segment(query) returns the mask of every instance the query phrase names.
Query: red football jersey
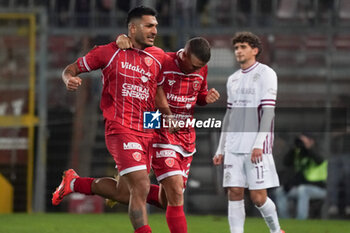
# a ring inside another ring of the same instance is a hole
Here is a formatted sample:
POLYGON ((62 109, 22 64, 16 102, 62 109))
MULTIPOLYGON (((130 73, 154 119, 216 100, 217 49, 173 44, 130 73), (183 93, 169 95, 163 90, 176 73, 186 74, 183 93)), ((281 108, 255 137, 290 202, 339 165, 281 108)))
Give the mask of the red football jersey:
POLYGON ((145 132, 152 133, 152 131, 143 129, 143 111, 154 111, 155 96, 157 85, 161 80, 160 72, 165 54, 163 50, 157 47, 149 47, 144 50, 134 49, 123 50, 118 48, 114 41, 109 44, 96 47, 83 57, 77 59, 77 63, 80 71, 85 72, 100 69, 102 70, 102 77, 103 87, 100 105, 104 118, 112 121, 116 121, 120 127, 114 128, 112 132, 106 132, 107 134, 113 133, 130 132, 126 129, 131 129, 140 132, 145 132))
MULTIPOLYGON (((184 121, 186 122, 186 119, 192 119, 194 107, 198 100, 198 96, 205 97, 208 91, 207 82, 207 66, 202 67, 199 71, 189 74, 184 74, 179 67, 179 60, 178 56, 179 52, 175 53, 166 53, 165 59, 163 65, 162 75, 163 79, 161 83, 167 98, 168 103, 173 114, 177 120, 184 121)), ((154 147, 171 148, 171 145, 181 146, 185 153, 181 153, 185 156, 191 156, 195 150, 195 141, 196 137, 195 130, 192 126, 187 128, 182 128, 177 132, 173 134, 169 133, 167 129, 163 128, 159 130, 156 130, 154 140, 154 147)))

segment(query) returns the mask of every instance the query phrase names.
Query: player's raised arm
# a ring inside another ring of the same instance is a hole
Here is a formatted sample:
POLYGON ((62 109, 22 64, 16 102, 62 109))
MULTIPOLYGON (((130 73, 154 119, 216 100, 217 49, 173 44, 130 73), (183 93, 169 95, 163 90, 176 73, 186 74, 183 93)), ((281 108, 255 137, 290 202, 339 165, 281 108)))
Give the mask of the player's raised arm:
POLYGON ((67 89, 71 91, 74 91, 78 89, 82 82, 81 78, 77 76, 77 75, 81 73, 76 62, 70 64, 63 70, 62 75, 62 79, 65 84, 67 89))

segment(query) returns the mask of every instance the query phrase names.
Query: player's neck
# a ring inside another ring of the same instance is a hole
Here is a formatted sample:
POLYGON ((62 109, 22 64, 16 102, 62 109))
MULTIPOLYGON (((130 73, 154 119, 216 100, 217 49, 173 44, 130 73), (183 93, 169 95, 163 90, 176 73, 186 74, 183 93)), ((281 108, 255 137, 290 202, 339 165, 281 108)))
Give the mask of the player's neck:
POLYGON ((240 66, 241 69, 244 70, 245 70, 252 66, 256 63, 256 59, 252 59, 245 62, 246 63, 241 63, 240 66))
POLYGON ((133 47, 134 48, 142 50, 146 48, 147 47, 141 44, 136 42, 135 38, 131 37, 131 39, 130 39, 132 43, 133 47))

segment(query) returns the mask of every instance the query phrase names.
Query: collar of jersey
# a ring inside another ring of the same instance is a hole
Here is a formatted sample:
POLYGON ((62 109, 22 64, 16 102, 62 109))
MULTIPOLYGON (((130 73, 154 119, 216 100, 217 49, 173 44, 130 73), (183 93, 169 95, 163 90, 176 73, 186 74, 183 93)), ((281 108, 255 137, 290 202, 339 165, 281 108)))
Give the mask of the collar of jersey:
POLYGON ((254 68, 258 66, 259 62, 256 61, 253 65, 245 69, 242 69, 242 73, 247 73, 254 69, 254 68))
POLYGON ((176 57, 175 62, 179 70, 181 71, 181 69, 179 63, 179 58, 180 60, 179 56, 180 52, 181 52, 185 49, 181 49, 176 52, 176 57))

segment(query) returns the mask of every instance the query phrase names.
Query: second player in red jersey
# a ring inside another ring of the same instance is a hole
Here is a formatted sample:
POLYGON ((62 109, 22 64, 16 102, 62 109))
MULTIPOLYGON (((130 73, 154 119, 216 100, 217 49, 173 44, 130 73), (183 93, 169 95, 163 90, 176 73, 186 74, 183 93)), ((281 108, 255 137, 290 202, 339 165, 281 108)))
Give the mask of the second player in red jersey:
MULTIPOLYGON (((182 49, 175 53, 167 53, 163 67, 161 84, 166 95, 169 106, 174 117, 178 121, 185 122, 193 118, 194 107, 196 104, 203 105, 207 104, 204 99, 208 93, 207 80, 207 67, 206 65, 197 71, 190 73, 184 73, 180 67, 181 61, 179 57, 185 51, 182 49)), ((176 133, 169 133, 168 128, 163 128, 157 131, 154 137, 154 142, 153 147, 160 148, 166 148, 173 149, 180 153, 186 157, 193 155, 195 152, 195 142, 196 136, 194 127, 184 127, 179 129, 176 133)))
MULTIPOLYGON (((159 201, 163 206, 167 206, 166 217, 168 224, 171 233, 187 232, 187 225, 185 216, 183 210, 183 193, 187 180, 193 155, 196 151, 195 146, 195 142, 196 136, 194 127, 185 124, 185 127, 181 128, 175 133, 169 133, 167 128, 156 130, 152 145, 152 168, 160 184, 160 196, 163 198, 159 201)), ((204 105, 215 102, 219 97, 219 93, 214 88, 208 91, 207 80, 207 63, 210 58, 210 47, 208 41, 200 37, 196 37, 187 42, 185 48, 180 50, 176 53, 167 53, 162 71, 163 75, 162 85, 167 98, 168 103, 174 118, 185 123, 193 118, 194 105, 204 105)))

